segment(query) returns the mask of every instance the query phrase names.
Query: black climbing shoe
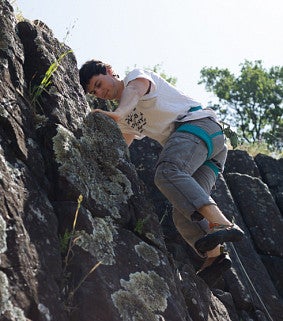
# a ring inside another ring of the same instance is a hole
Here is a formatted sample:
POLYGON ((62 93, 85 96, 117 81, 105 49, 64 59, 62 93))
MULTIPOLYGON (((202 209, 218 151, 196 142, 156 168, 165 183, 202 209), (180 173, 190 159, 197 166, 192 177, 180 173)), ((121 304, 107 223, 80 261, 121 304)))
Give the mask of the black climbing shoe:
POLYGON ((222 244, 225 242, 237 242, 243 239, 244 233, 236 224, 231 225, 231 226, 215 224, 212 224, 210 232, 195 243, 195 247, 200 253, 204 253, 213 249, 217 246, 217 245, 222 244))
POLYGON ((212 288, 220 278, 224 272, 231 268, 232 263, 228 253, 223 253, 218 256, 219 257, 213 258, 208 258, 205 262, 201 269, 196 273, 200 278, 202 278, 209 287, 212 288), (211 260, 214 261, 210 264, 209 264, 211 260))

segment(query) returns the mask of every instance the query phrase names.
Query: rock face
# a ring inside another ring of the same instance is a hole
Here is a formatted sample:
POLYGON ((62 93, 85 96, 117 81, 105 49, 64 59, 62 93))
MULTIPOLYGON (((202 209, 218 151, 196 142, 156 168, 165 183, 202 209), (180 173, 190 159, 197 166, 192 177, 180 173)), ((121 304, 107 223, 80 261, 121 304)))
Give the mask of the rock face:
POLYGON ((0 92, 1 96, 0 115, 0 320, 7 321, 68 321, 131 321, 186 321, 217 320, 221 321, 282 320, 283 275, 282 270, 282 190, 282 162, 259 154, 254 160, 243 151, 230 152, 224 176, 219 178, 213 196, 228 217, 233 218, 246 232, 245 240, 228 248, 233 260, 233 266, 212 290, 194 273, 201 263, 175 230, 171 218, 171 206, 153 185, 154 165, 160 151, 160 145, 148 139, 134 143, 129 151, 115 123, 102 115, 92 115, 79 83, 77 66, 74 54, 54 37, 51 30, 42 22, 16 22, 12 8, 8 1, 3 0, 0 5, 0 47, 1 73, 0 92), (44 77, 51 67, 56 67, 51 73, 51 84, 44 88, 44 77))

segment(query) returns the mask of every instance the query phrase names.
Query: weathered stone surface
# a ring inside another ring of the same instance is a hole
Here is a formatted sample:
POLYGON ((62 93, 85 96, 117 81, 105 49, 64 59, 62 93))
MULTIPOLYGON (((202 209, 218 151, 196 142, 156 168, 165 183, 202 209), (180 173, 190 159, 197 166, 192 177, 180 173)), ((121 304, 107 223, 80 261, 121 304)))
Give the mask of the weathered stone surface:
POLYGON ((34 128, 29 107, 25 102, 21 93, 26 87, 22 65, 24 58, 23 47, 15 31, 16 25, 11 6, 5 1, 0 4, 1 17, 0 21, 1 39, 0 55, 2 60, 0 91, 1 95, 0 118, 0 189, 2 249, 1 254, 1 301, 0 305, 1 317, 7 320, 26 320, 26 318, 34 320, 46 320, 47 315, 57 315, 59 320, 67 320, 62 305, 57 280, 60 276, 61 260, 59 249, 59 240, 57 232, 57 220, 50 201, 47 197, 44 188, 44 180, 43 161, 39 151, 39 147, 35 140, 34 128))
POLYGON ((90 109, 79 83, 77 66, 74 53, 66 53, 71 49, 59 43, 45 23, 24 21, 17 25, 9 1, 0 2, 0 75, 0 292, 0 321, 44 321, 48 320, 95 321, 147 321, 194 321, 207 320, 211 321, 270 320, 269 315, 276 321, 282 317, 282 260, 280 232, 281 226, 280 214, 267 187, 261 181, 252 158, 244 152, 233 152, 232 171, 241 174, 227 174, 227 183, 221 175, 213 196, 227 216, 234 219, 246 232, 245 241, 228 247, 234 266, 212 290, 195 273, 202 262, 181 238, 172 224, 171 206, 153 184, 154 168, 161 146, 149 140, 135 142, 129 151, 116 124, 105 116, 89 114, 90 109), (46 72, 57 60, 61 60, 51 78, 51 84, 35 99, 31 93, 41 82, 46 72), (80 194, 84 197, 79 210, 77 200, 80 194), (249 199, 242 190, 242 183, 249 192, 249 199), (267 239, 264 243, 258 236, 259 231, 267 239), (234 163, 241 158, 241 170, 234 163))
MULTIPOLYGON (((229 219, 234 221, 245 231, 246 235, 245 241, 233 246, 227 246, 233 262, 233 267, 230 272, 225 273, 225 279, 218 283, 220 289, 229 291, 233 302, 232 306, 227 305, 229 313, 232 317, 232 320, 237 320, 236 314, 244 318, 245 311, 250 311, 250 317, 256 318, 256 309, 265 310, 258 298, 258 292, 261 299, 267 306, 268 311, 274 311, 272 315, 275 320, 280 318, 280 311, 282 308, 282 303, 277 292, 282 284, 280 277, 276 277, 276 283, 270 276, 271 270, 266 268, 257 252, 254 248, 254 244, 251 238, 249 229, 242 217, 243 214, 239 210, 223 177, 221 175, 217 182, 216 188, 213 191, 212 196, 229 219), (234 313, 235 309, 238 313, 234 313)), ((133 161, 141 178, 149 185, 153 183, 153 169, 160 150, 154 146, 152 141, 148 140, 148 142, 135 142, 135 145, 130 148, 133 161), (151 155, 151 163, 148 158, 146 165, 142 167, 143 157, 148 154, 151 155)), ((183 264, 188 257, 195 267, 200 266, 198 262, 191 251, 185 246, 180 238, 178 238, 175 228, 169 232, 170 237, 166 237, 167 230, 169 229, 165 228, 164 232, 167 247, 173 254, 178 263, 179 268, 182 268, 183 264)), ((243 164, 250 164, 250 168, 254 168, 254 163, 248 154, 244 151, 241 155, 243 164)), ((263 186, 263 190, 267 192, 266 199, 271 201, 270 207, 274 208, 274 203, 270 197, 270 193, 263 186)), ((154 199, 159 199, 158 191, 151 186, 148 187, 152 189, 154 199)), ((232 174, 229 179, 232 186, 234 183, 236 190, 243 190, 236 185, 235 186, 232 174)), ((248 177, 253 181, 260 182, 259 178, 253 178, 246 175, 241 176, 248 177)), ((250 189, 248 184, 244 183, 246 190, 250 189)), ((274 251, 278 248, 273 244, 272 250, 274 251)), ((258 195, 264 201, 265 195, 258 195)), ((185 293, 189 292, 187 283, 185 293)), ((249 210, 248 208, 245 215, 249 215, 249 210)), ((250 204, 254 203, 251 198, 250 204)), ((275 230, 279 232, 276 236, 280 235, 279 230, 275 230)), ((235 195, 236 202, 239 201, 235 195)), ((261 182, 260 186, 265 185, 261 182)), ((256 218, 257 212, 254 213, 256 218)), ((192 311, 191 305, 189 310, 192 311)))
MULTIPOLYGON (((230 220, 235 221, 245 232, 245 240, 241 242, 227 245, 233 264, 231 270, 225 273, 225 287, 232 295, 238 313, 242 315, 242 311, 253 311, 251 318, 257 309, 262 310, 264 307, 261 301, 267 306, 267 309, 274 319, 280 318, 280 311, 282 308, 282 301, 278 294, 276 284, 272 282, 269 271, 263 263, 258 252, 258 247, 255 247, 252 235, 253 231, 245 221, 245 217, 249 216, 250 208, 245 207, 244 200, 242 208, 237 203, 242 201, 233 193, 235 190, 244 194, 243 189, 250 192, 249 185, 245 184, 237 185, 237 178, 242 177, 259 182, 258 178, 251 178, 250 176, 239 174, 229 174, 227 180, 228 186, 222 176, 217 182, 217 186, 213 193, 213 197, 220 207, 230 220)), ((249 195, 250 203, 257 205, 256 200, 254 204, 250 194, 249 195)), ((274 243, 271 248, 275 251, 276 246, 274 243)), ((256 218, 257 212, 254 213, 256 218)))
POLYGON ((142 181, 145 183, 146 188, 146 192, 148 192, 153 202, 154 207, 157 214, 162 225, 163 230, 165 238, 168 239, 172 238, 173 240, 178 235, 171 216, 172 208, 171 204, 167 200, 160 192, 154 183, 155 166, 162 148, 159 143, 149 138, 145 138, 142 140, 134 141, 129 148, 130 152, 130 156, 131 160, 135 166, 137 172, 142 181))
POLYGON ((283 257, 283 240, 280 234, 275 232, 278 231, 283 230, 283 218, 273 198, 266 185, 262 181, 257 178, 253 178, 247 175, 239 174, 229 174, 227 177, 227 182, 234 198, 237 199, 237 204, 245 222, 248 227, 256 247, 261 254, 274 255, 279 257, 283 257))
POLYGON ((253 177, 260 177, 260 173, 256 163, 252 157, 245 151, 237 150, 229 150, 227 157, 227 162, 226 160, 224 175, 227 173, 235 173, 246 174, 253 177))
POLYGON ((279 257, 271 256, 261 255, 261 258, 264 264, 269 272, 271 278, 275 286, 278 291, 280 296, 283 297, 283 282, 282 284, 283 276, 283 258, 279 257))
POLYGON ((263 180, 268 186, 281 212, 283 212, 283 160, 281 159, 278 160, 266 155, 258 154, 255 158, 255 162, 256 162, 261 174, 263 180))

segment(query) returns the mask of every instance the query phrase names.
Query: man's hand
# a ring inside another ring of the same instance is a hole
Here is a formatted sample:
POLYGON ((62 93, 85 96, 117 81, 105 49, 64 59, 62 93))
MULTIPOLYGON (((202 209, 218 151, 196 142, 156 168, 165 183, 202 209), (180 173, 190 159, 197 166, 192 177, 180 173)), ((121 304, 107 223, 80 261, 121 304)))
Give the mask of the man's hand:
POLYGON ((91 113, 94 113, 99 112, 106 115, 111 118, 116 122, 118 122, 119 121, 121 117, 118 113, 110 111, 105 111, 101 109, 95 109, 91 111, 93 112, 91 113))
MULTIPOLYGON (((118 115, 118 113, 109 111, 105 111, 100 109, 95 109, 90 112, 95 113, 99 112, 104 114, 108 116, 114 120, 114 121, 118 122, 121 117, 121 116, 118 115)), ((131 144, 135 137, 135 135, 133 134, 128 134, 122 133, 123 136, 128 146, 131 144)))

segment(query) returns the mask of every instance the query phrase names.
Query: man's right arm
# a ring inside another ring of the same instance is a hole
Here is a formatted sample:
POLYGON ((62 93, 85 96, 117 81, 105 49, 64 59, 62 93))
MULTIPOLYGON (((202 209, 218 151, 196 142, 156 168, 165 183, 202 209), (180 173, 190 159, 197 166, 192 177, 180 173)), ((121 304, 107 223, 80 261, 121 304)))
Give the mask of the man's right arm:
POLYGON ((95 109, 91 112, 99 112, 104 114, 110 117, 115 121, 117 122, 125 116, 132 111, 137 104, 140 98, 145 95, 147 91, 150 84, 150 80, 143 78, 138 78, 129 82, 129 83, 124 89, 121 96, 118 106, 115 111, 106 111, 99 109, 95 109))

